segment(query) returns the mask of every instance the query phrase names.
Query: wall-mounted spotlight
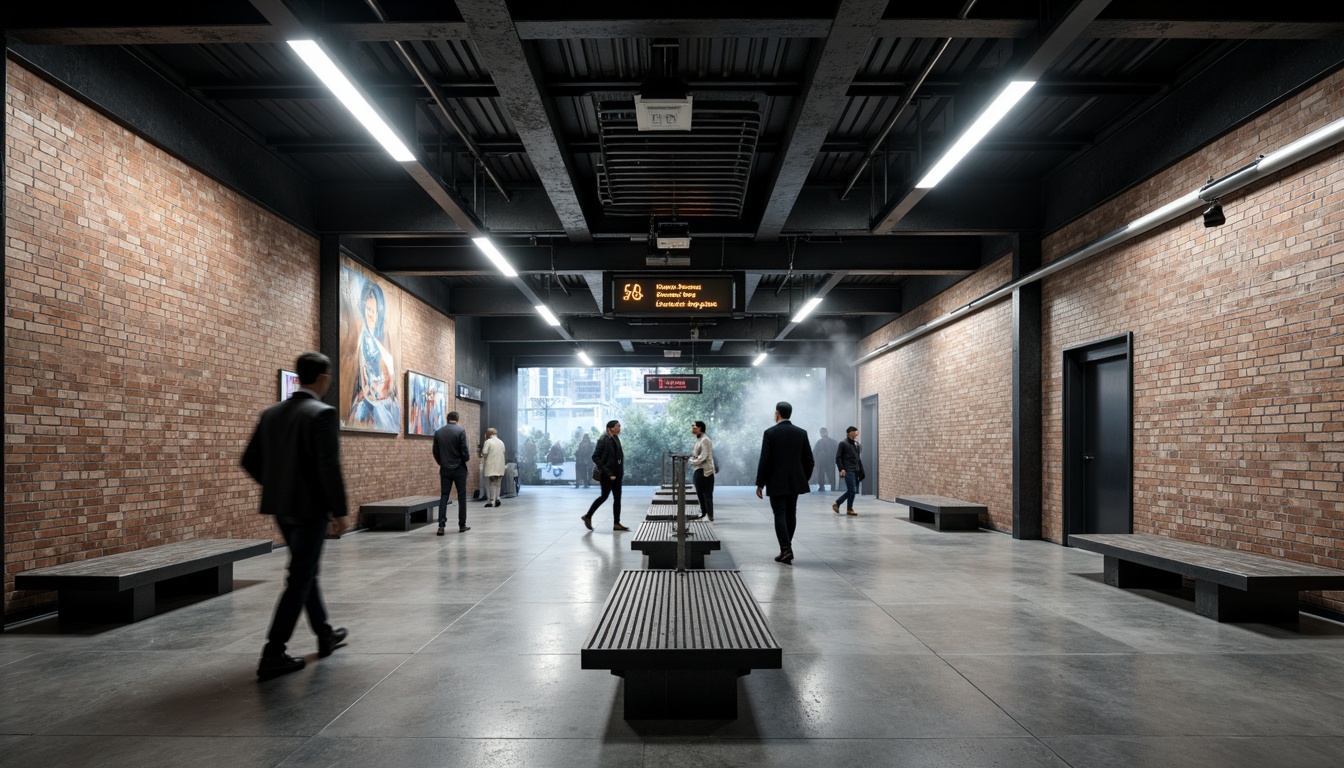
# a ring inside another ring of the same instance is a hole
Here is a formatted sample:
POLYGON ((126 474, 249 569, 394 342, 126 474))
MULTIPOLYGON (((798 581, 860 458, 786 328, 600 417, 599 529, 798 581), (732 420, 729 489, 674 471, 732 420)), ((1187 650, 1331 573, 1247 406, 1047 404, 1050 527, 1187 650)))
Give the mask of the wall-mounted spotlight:
POLYGON ((1204 227, 1208 228, 1220 226, 1226 223, 1226 218, 1222 208, 1218 200, 1214 200, 1212 204, 1203 212, 1203 221, 1204 227))

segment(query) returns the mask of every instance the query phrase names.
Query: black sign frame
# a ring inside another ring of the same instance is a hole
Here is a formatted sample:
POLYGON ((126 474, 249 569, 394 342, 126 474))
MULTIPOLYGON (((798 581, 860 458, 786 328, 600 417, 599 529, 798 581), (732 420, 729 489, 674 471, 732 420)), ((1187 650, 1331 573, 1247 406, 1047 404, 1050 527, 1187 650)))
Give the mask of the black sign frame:
POLYGON ((703 394, 703 374, 644 374, 644 394, 703 394), (682 387, 666 386, 678 381, 685 382, 688 386, 682 387))
POLYGON ((743 294, 744 278, 735 272, 700 274, 684 272, 670 273, 606 273, 605 311, 608 315, 623 317, 663 317, 734 316, 743 294), (705 286, 702 297, 668 297, 670 301, 686 301, 689 306, 663 307, 654 306, 658 300, 656 284, 671 285, 698 284, 705 286), (635 306, 625 295, 628 284, 637 284, 642 294, 649 297, 646 305, 635 306), (697 299, 717 301, 718 306, 710 308, 695 304, 697 299))

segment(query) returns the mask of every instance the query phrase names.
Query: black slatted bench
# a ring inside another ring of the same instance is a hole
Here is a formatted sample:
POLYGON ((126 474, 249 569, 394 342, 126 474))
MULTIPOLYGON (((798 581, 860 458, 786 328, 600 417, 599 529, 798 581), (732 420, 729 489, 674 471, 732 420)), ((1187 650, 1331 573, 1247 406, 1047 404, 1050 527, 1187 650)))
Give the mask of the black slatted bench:
MULTIPOLYGON (((645 521, 668 521, 675 520, 677 516, 677 505, 669 500, 656 500, 648 506, 645 521)), ((686 505, 687 520, 700 519, 698 503, 694 504, 688 501, 686 505)))
POLYGON ((436 509, 440 500, 440 496, 421 495, 368 503, 360 506, 359 511, 361 524, 368 529, 383 527, 394 530, 409 531, 412 522, 430 522, 432 512, 436 509))
POLYGON ((1344 570, 1336 569, 1149 534, 1077 534, 1068 536, 1069 545, 1104 555, 1104 579, 1107 585, 1132 588, 1181 589, 1183 577, 1195 579, 1195 612, 1221 622, 1292 623, 1298 622, 1298 592, 1305 590, 1344 590, 1344 570))
POLYGON ((987 507, 983 505, 935 495, 912 495, 893 499, 897 503, 909 507, 909 520, 916 522, 931 522, 937 531, 952 530, 978 530, 980 525, 980 514, 987 514, 987 507))
MULTIPOLYGON (((646 521, 639 526, 631 543, 631 549, 642 552, 649 557, 648 567, 652 569, 676 569, 677 554, 676 521, 646 521)), ((722 547, 710 522, 696 520, 687 523, 688 536, 685 541, 685 568, 703 569, 705 565, 705 555, 722 547)))
MULTIPOLYGON (((675 497, 672 490, 660 490, 655 492, 653 497, 656 502, 670 503, 675 501, 675 497)), ((698 504, 698 494, 693 490, 686 490, 685 495, 688 504, 698 504)))
POLYGON ((582 669, 606 669, 624 678, 624 719, 735 719, 737 715, 737 678, 755 669, 782 669, 782 653, 757 602, 753 599, 737 570, 700 570, 681 572, 662 570, 625 570, 619 576, 596 625, 581 650, 582 669))
POLYGON ((24 572, 15 577, 15 589, 58 591, 60 621, 87 622, 97 621, 136 622, 154 615, 156 595, 159 589, 191 594, 224 594, 233 590, 233 562, 272 552, 273 544, 268 540, 196 539, 88 559, 24 572))

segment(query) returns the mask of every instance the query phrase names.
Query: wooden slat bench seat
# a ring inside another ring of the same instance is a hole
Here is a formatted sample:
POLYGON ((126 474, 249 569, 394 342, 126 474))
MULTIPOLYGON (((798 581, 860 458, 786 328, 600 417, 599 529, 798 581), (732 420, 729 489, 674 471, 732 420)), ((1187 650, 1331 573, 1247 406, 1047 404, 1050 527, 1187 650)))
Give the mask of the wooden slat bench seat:
MULTIPOLYGON (((649 557, 648 567, 652 569, 676 569, 677 550, 676 521, 646 521, 639 526, 631 543, 632 550, 640 551, 649 557)), ((719 550, 722 546, 710 522, 696 520, 687 523, 688 535, 685 544, 685 568, 704 569, 705 557, 709 552, 719 550)))
POLYGON ((23 572, 15 577, 15 589, 58 591, 59 613, 61 621, 103 621, 136 622, 154 615, 156 593, 159 586, 193 594, 224 594, 233 590, 233 562, 272 552, 273 544, 268 540, 197 539, 104 556, 23 572))
POLYGON ((916 522, 931 522, 937 531, 952 530, 979 530, 981 513, 987 515, 987 507, 983 505, 935 495, 913 495, 895 498, 894 502, 909 507, 909 520, 916 522))
POLYGON ((625 570, 619 576, 596 625, 581 650, 582 669, 607 669, 624 678, 624 715, 626 719, 735 719, 737 715, 737 678, 755 669, 782 669, 782 653, 757 602, 753 598, 737 570, 699 570, 682 572, 659 570, 625 570))
MULTIPOLYGON (((360 506, 359 512, 361 524, 370 529, 382 527, 395 530, 409 531, 412 522, 430 522, 433 511, 437 509, 440 496, 420 495, 368 503, 360 506)), ((456 501, 451 503, 456 510, 456 501)))
POLYGON ((1107 584, 1118 587, 1166 589, 1180 589, 1184 576, 1195 580, 1195 607, 1198 614, 1223 622, 1290 623, 1298 622, 1298 592, 1304 590, 1344 590, 1344 570, 1336 569, 1149 534, 1075 534, 1068 537, 1070 546, 1102 554, 1104 558, 1104 579, 1107 584))

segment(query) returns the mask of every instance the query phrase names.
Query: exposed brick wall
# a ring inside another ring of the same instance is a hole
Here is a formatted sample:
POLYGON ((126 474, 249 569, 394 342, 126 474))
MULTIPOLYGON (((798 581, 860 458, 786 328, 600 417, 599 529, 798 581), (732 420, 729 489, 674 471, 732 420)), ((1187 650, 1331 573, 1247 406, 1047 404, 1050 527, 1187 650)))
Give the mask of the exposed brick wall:
MULTIPOLYGON (((53 593, 13 591, 15 572, 173 541, 201 537, 276 538, 272 522, 256 513, 260 491, 237 465, 259 411, 277 398, 277 368, 291 368, 297 351, 319 348, 317 241, 114 123, 12 61, 7 69, 6 107, 5 438, 5 611, 51 601, 53 593)), ((341 439, 352 505, 376 495, 436 492, 437 481, 426 441, 346 434, 341 439)), ((403 304, 403 353, 412 368, 453 382, 453 322, 407 296, 403 304)))
MULTIPOLYGON (((879 421, 880 497, 889 499, 898 495, 930 493, 986 504, 990 517, 981 524, 1011 531, 1012 508, 1011 397, 1011 303, 1005 300, 966 319, 923 337, 859 367, 859 397, 878 394, 879 421)), ((1011 257, 1003 257, 863 340, 859 346, 864 353, 1007 282, 1011 277, 1011 257)))
MULTIPOLYGON (((1062 349, 1124 332, 1134 332, 1134 530, 1344 568, 1344 235, 1344 153, 1337 146, 1223 201, 1228 224, 1206 230, 1195 213, 1044 282, 1045 536, 1062 540, 1061 461, 1062 349)), ((1129 220, 1338 118, 1344 95, 1344 74, 1337 74, 1229 134, 1044 241, 1044 256, 1049 261, 1129 220)), ((1344 594, 1334 593, 1321 602, 1344 609, 1344 594)))

